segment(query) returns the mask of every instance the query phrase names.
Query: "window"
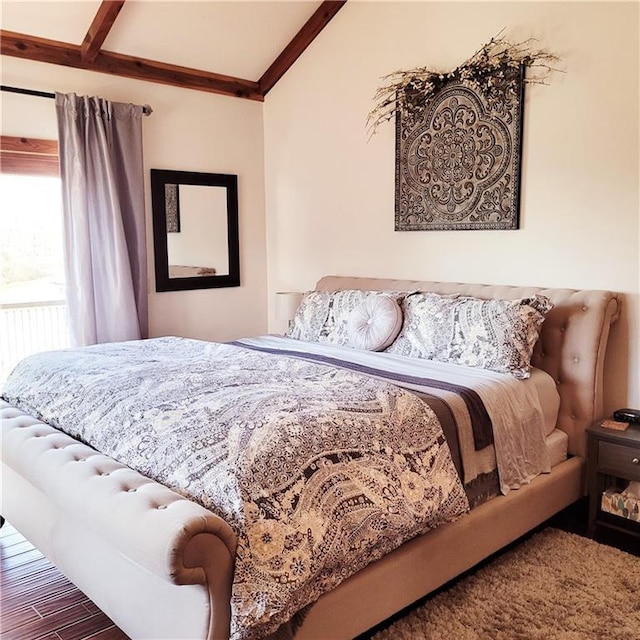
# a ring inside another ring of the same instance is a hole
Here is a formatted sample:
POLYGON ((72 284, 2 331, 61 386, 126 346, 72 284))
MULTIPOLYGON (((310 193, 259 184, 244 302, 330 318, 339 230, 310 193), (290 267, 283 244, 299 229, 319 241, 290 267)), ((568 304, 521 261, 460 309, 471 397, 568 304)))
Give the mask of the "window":
POLYGON ((2 137, 0 147, 0 280, 0 383, 20 359, 34 352, 65 347, 69 342, 64 291, 61 186, 58 170, 57 143, 53 141, 2 137))

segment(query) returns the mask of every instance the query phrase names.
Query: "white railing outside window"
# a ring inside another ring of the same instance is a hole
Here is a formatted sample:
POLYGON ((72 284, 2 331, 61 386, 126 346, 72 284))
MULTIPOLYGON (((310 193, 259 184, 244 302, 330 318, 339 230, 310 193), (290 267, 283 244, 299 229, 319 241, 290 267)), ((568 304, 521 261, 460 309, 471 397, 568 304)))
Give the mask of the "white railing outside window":
POLYGON ((0 384, 4 381, 15 366, 21 359, 34 353, 68 347, 70 343, 69 336, 66 305, 65 301, 44 301, 36 302, 0 304, 0 384))

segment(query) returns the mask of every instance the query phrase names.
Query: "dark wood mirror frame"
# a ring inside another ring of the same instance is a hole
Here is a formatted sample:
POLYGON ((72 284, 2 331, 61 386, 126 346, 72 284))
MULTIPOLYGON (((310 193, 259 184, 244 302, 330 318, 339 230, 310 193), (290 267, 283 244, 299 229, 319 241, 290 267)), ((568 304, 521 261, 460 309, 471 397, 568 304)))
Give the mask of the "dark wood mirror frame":
POLYGON ((157 292, 240 286, 237 175, 151 169, 151 184, 156 288, 157 292), (227 218, 228 274, 185 277, 170 277, 168 253, 166 185, 190 185, 222 187, 226 188, 227 218))

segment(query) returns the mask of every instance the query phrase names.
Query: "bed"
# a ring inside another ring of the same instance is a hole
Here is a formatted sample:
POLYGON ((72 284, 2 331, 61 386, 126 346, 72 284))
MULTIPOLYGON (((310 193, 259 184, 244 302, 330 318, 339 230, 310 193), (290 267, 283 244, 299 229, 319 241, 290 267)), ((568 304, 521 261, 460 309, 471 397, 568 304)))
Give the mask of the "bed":
MULTIPOLYGON (((242 560, 236 528, 214 512, 50 426, 27 412, 2 400, 3 440, 3 515, 36 546, 132 638, 227 639, 233 626, 231 607, 235 575, 242 560)), ((454 513, 450 521, 411 538, 354 572, 347 571, 337 584, 316 598, 277 633, 301 638, 351 638, 369 629, 471 567, 581 497, 584 490, 585 428, 602 415, 602 377, 609 328, 619 315, 619 295, 605 291, 585 291, 327 276, 318 281, 315 292, 354 291, 384 291, 401 298, 400 292, 431 292, 443 298, 461 296, 482 300, 518 300, 540 295, 553 302, 542 323, 531 361, 534 374, 530 377, 556 388, 538 401, 544 420, 553 420, 543 435, 555 441, 547 468, 495 493, 464 513, 454 513)), ((269 337, 227 345, 262 355, 274 350, 295 351, 298 341, 269 337)), ((296 359, 306 366, 326 366, 342 347, 338 345, 329 357, 320 345, 315 354, 296 359), (312 365, 314 357, 326 362, 312 365)), ((379 378, 367 355, 355 365, 371 378, 379 378)), ((411 396, 419 392, 412 377, 406 376, 411 396)), ((400 362, 402 356, 381 354, 383 359, 400 362)))
POLYGON ((183 265, 170 265, 168 266, 169 272, 169 278, 180 278, 200 276, 211 276, 216 275, 216 269, 212 267, 189 266, 183 265))

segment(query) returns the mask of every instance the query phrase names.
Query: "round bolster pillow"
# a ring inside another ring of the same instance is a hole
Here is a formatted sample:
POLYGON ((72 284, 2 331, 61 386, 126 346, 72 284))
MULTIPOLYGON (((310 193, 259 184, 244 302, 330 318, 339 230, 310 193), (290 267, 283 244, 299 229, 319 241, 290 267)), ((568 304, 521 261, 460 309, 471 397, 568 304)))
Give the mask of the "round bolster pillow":
POLYGON ((349 346, 359 349, 375 351, 380 351, 386 348, 394 341, 402 326, 402 311, 396 300, 389 296, 383 295, 369 296, 357 307, 350 313, 347 324, 347 329, 349 340, 349 346))

